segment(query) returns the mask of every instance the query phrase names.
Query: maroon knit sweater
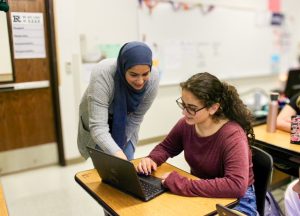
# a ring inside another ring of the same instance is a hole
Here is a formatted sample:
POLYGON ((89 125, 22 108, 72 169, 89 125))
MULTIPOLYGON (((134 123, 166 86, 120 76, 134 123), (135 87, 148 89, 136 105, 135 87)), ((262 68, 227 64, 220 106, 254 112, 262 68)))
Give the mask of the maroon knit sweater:
POLYGON ((166 161, 169 157, 173 157, 184 151, 184 156, 190 167, 192 174, 200 178, 197 180, 192 180, 185 177, 181 176, 175 171, 171 173, 163 184, 172 192, 179 195, 190 196, 215 197, 238 198, 243 197, 247 189, 247 187, 254 183, 254 177, 252 167, 252 158, 245 132, 236 122, 230 121, 225 124, 213 135, 205 137, 199 137, 196 133, 195 127, 186 123, 184 119, 180 119, 174 127, 164 141, 155 147, 148 156, 159 165, 166 161))

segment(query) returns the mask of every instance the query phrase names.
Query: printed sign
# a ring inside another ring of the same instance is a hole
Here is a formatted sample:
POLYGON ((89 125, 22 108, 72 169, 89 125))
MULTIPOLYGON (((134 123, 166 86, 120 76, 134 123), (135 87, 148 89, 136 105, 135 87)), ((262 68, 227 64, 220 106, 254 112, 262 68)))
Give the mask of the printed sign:
POLYGON ((15 59, 41 58, 46 58, 45 43, 44 28, 43 13, 37 13, 15 12, 11 12, 12 29, 13 37, 14 55, 15 59))

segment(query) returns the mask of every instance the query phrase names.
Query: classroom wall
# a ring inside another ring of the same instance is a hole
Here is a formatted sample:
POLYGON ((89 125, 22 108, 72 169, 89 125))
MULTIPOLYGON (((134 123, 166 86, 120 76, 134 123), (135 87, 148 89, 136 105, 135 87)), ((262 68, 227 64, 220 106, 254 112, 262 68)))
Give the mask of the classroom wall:
MULTIPOLYGON (((133 40, 138 40, 137 17, 136 7, 138 1, 132 0, 89 0, 83 1, 75 0, 65 0, 63 1, 55 0, 55 18, 57 45, 57 49, 59 61, 59 73, 60 81, 59 85, 62 120, 65 154, 67 160, 75 158, 79 156, 76 142, 77 136, 78 106, 82 94, 86 87, 87 83, 83 81, 82 72, 80 42, 80 38, 83 34, 88 42, 87 47, 90 48, 96 43, 122 43, 133 40)), ((180 89, 178 85, 166 85, 160 87, 158 95, 151 108, 146 115, 140 131, 140 139, 146 139, 167 134, 176 121, 181 117, 181 111, 177 107, 175 101, 180 95, 180 89)), ((279 83, 276 75, 272 76, 255 78, 226 80, 235 85, 240 93, 242 93, 254 88, 261 88, 267 91, 279 87, 283 83, 279 83)), ((300 8, 300 3, 296 0, 285 0, 283 8, 297 14, 296 8, 300 8)), ((214 1, 212 2, 240 4, 242 1, 257 6, 261 3, 264 10, 266 1, 257 0, 255 1, 233 0, 231 1, 214 1)), ((292 37, 299 37, 299 30, 292 37)), ((203 2, 201 1, 192 1, 195 2, 203 2)))

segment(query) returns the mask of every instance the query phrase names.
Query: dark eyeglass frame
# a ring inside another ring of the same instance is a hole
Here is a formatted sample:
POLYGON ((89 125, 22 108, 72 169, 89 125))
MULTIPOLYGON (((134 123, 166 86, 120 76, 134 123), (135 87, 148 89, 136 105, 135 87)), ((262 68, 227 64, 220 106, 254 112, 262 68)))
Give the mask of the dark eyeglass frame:
POLYGON ((183 102, 181 97, 177 99, 176 102, 179 108, 183 110, 186 109, 187 112, 191 115, 195 116, 197 113, 198 112, 207 107, 205 106, 201 108, 195 109, 194 109, 185 105, 185 103, 183 102), (181 99, 181 103, 180 101, 181 99))

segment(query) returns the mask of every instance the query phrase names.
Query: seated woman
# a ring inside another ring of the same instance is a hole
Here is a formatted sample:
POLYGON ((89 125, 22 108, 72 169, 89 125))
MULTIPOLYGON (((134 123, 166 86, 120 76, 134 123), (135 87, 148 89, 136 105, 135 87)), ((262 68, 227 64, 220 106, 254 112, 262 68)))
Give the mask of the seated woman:
POLYGON ((256 208, 256 200, 254 188, 254 177, 251 151, 248 143, 248 139, 252 142, 254 138, 253 129, 251 125, 252 117, 249 111, 243 103, 234 87, 220 80, 214 76, 208 73, 200 73, 191 77, 185 82, 181 83, 182 93, 181 97, 176 101, 178 105, 182 110, 184 117, 178 121, 165 139, 160 144, 156 146, 146 158, 143 158, 136 168, 139 173, 149 174, 170 157, 174 157, 184 151, 185 158, 191 169, 191 173, 201 179, 193 180, 181 176, 176 172, 167 173, 162 176, 162 182, 172 193, 185 196, 219 197, 228 198, 240 198, 239 203, 235 209, 248 215, 258 215, 256 208))
POLYGON ((289 104, 286 104, 277 117, 277 121, 276 126, 278 129, 283 130, 289 132, 291 131, 291 116, 300 114, 300 92, 292 97, 289 104))

